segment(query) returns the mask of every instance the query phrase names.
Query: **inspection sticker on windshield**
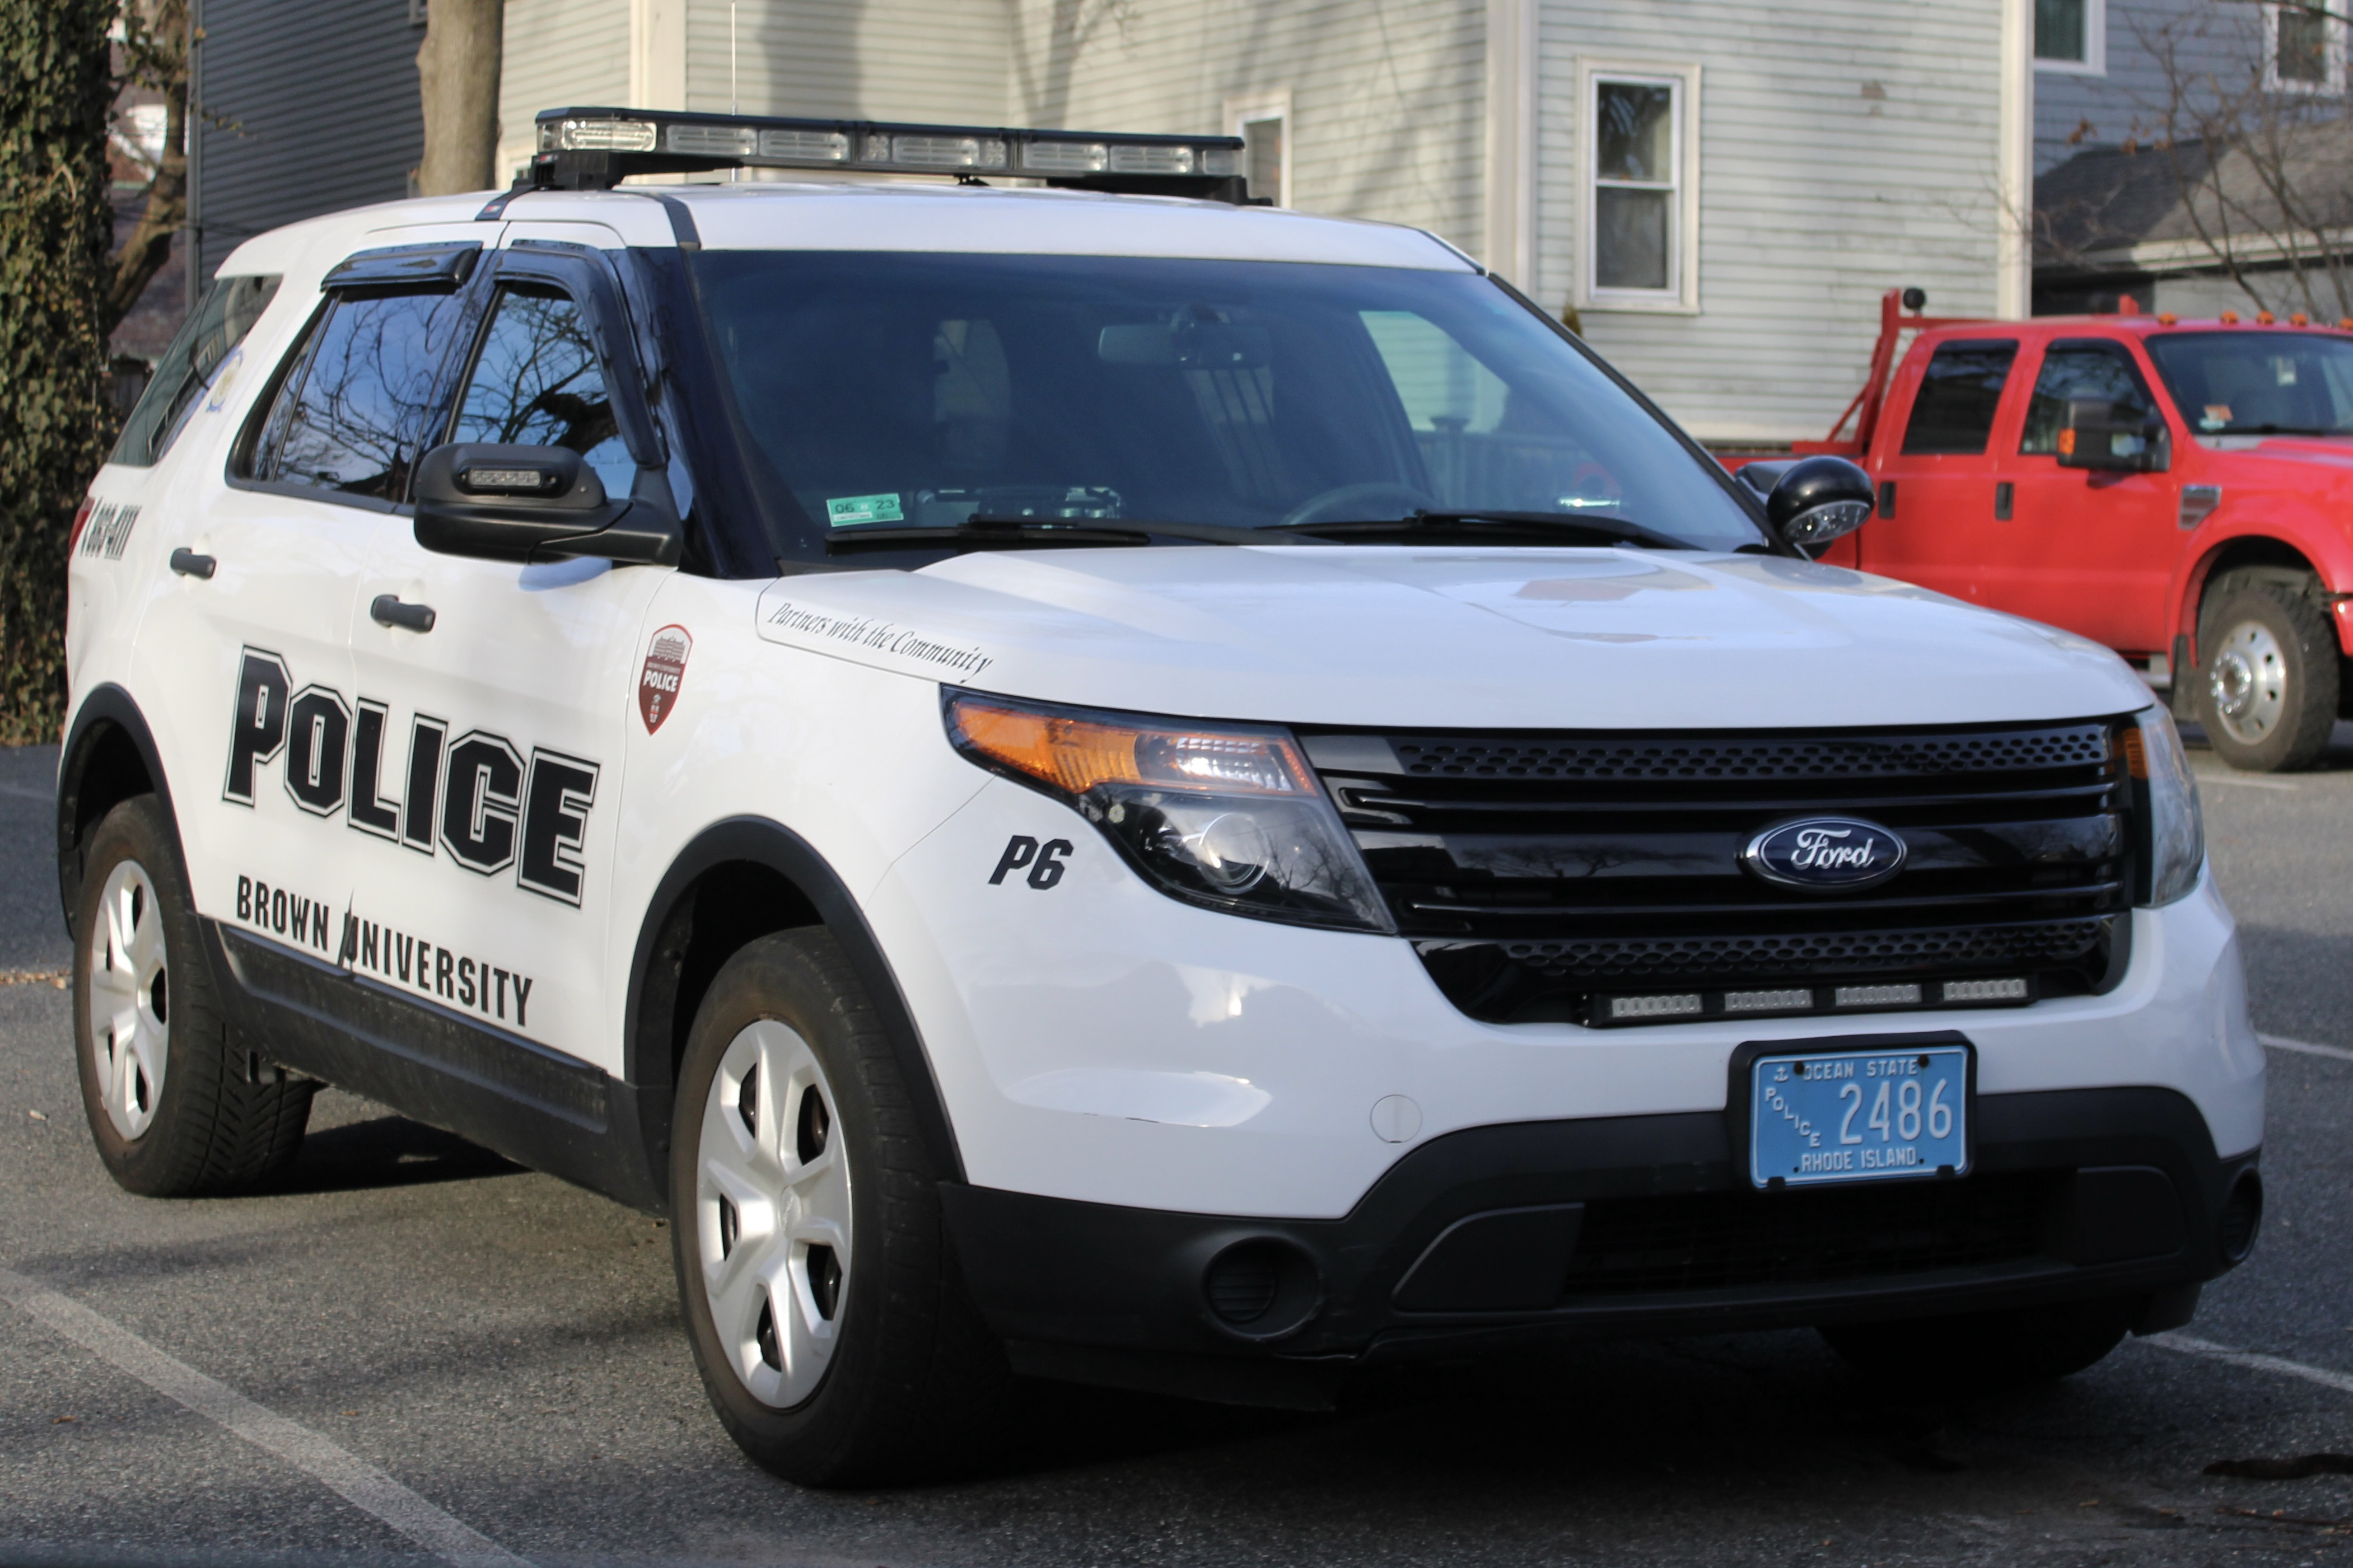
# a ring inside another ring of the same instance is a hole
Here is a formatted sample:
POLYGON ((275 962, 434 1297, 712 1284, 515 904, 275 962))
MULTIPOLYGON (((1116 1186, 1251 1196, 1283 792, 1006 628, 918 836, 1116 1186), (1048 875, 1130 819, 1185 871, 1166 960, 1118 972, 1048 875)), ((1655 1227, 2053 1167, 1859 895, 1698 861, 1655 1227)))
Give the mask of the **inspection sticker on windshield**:
POLYGON ((827 503, 828 524, 836 527, 881 521, 902 521, 904 516, 897 492, 872 495, 828 499, 827 503))
POLYGON ((1757 1188, 1965 1173, 1968 1164, 1967 1107, 1968 1048, 1957 1043, 1894 1050, 1821 1052, 1761 1057, 1752 1063, 1750 1163, 1752 1182, 1757 1188))

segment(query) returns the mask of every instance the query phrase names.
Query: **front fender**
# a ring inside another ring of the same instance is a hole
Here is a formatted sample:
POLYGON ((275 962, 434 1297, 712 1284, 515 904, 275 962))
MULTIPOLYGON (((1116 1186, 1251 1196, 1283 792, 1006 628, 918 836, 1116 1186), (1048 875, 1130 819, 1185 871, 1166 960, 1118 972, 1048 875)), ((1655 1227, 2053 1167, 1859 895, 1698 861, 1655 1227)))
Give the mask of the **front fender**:
MULTIPOLYGON (((2200 526, 2179 558, 2168 593, 2167 624, 2174 638, 2187 638, 2192 665, 2200 658, 2196 647, 2198 610, 2206 584, 2223 557, 2250 544, 2263 546, 2267 553, 2291 552, 2311 565, 2330 595, 2353 593, 2353 542, 2341 524, 2301 498, 2290 500, 2274 492, 2258 492, 2239 501, 2226 485, 2223 504, 2200 526)), ((2338 601, 2331 606, 2341 652, 2353 658, 2353 601, 2338 601)))

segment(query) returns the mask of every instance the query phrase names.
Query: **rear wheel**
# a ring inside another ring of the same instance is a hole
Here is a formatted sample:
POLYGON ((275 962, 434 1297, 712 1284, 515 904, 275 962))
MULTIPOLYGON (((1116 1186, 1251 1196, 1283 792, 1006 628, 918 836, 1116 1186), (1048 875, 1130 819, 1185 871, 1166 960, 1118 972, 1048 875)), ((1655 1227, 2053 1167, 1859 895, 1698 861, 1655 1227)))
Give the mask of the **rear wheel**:
POLYGON ((198 929, 171 844, 168 821, 154 796, 142 795, 115 806, 90 840, 76 928, 74 997, 79 1075, 86 1113, 101 1159, 121 1186, 155 1197, 206 1195, 248 1188, 282 1168, 299 1148, 315 1087, 235 1052, 198 946, 198 929))
POLYGON ((2298 769, 2313 762, 2327 745, 2337 716, 2340 689, 2337 641, 2319 602, 2290 582, 2232 576, 2217 583, 2200 614, 2198 716, 2215 752, 2228 765, 2246 771, 2267 772, 2298 769))
POLYGON ((1824 1326, 1819 1331, 1837 1353, 1865 1376, 1906 1392, 1939 1394, 2018 1386, 2056 1380, 2094 1365, 2120 1343, 2143 1304, 2144 1298, 2105 1299, 2046 1307, 1926 1319, 1824 1326))
POLYGON ((967 1460, 977 1435, 1010 1385, 1002 1352, 965 1295, 947 1245, 932 1170, 889 1042, 859 981, 830 936, 818 930, 764 937, 738 952, 717 975, 697 1015, 678 1079, 670 1172, 674 1258, 689 1335, 706 1391, 728 1432, 753 1460, 786 1479, 818 1486, 917 1478, 967 1460))

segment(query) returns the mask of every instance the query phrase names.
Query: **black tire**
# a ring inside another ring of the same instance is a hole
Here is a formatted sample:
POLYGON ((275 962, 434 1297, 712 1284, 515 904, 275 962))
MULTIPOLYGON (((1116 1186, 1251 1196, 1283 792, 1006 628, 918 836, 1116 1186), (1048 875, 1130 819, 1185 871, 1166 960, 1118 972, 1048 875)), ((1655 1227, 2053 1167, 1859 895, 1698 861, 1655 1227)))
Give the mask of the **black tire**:
POLYGON ((2338 707, 2340 664, 2337 637, 2319 600, 2293 583, 2231 574, 2210 589, 2200 610, 2196 696, 2197 716, 2218 757, 2235 769, 2266 773, 2300 769, 2316 761, 2329 741, 2338 707))
POLYGON ((818 1487, 913 1480, 969 1465, 985 1426, 1002 1411, 1012 1384, 1003 1352, 965 1292, 945 1232, 934 1169, 893 1051, 862 985, 829 934, 809 928, 774 934, 745 946, 723 967, 699 1007, 678 1077, 670 1167, 674 1261, 688 1333, 706 1393, 729 1435, 755 1463, 786 1480, 818 1487), (847 1228, 845 1256, 785 1238, 830 1217, 847 1228), (832 1336, 821 1361, 800 1359, 793 1343, 815 1331, 832 1336), (738 1209, 720 1200, 765 1170, 775 1174, 738 1209), (808 1174, 830 1152, 846 1194, 808 1174))
POLYGON ((1866 1377, 1906 1394, 1946 1395, 2011 1388, 2049 1382, 2080 1372, 2100 1361, 2122 1341, 2146 1300, 2136 1298, 2097 1300, 2045 1307, 1936 1318, 1823 1326, 1818 1331, 1838 1354, 1866 1377))
POLYGON ((73 999, 79 1073, 85 1110, 100 1158, 118 1184, 149 1196, 207 1196, 251 1188, 283 1168, 300 1147, 316 1084, 250 1064, 232 1045, 201 949, 199 931, 165 815, 153 795, 140 795, 118 805, 103 819, 88 843, 76 929, 73 999), (106 1006, 110 1026, 99 1027, 100 1005, 106 1006))

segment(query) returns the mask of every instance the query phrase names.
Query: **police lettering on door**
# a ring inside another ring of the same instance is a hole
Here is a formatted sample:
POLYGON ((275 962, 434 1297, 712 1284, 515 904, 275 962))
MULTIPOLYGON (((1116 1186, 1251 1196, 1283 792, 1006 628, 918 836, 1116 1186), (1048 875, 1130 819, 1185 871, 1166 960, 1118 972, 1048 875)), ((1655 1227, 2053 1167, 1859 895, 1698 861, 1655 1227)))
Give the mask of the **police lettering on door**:
POLYGON ((296 689, 281 656, 249 647, 243 649, 231 725, 224 800, 251 807, 259 767, 282 757, 285 791, 303 812, 324 819, 343 814, 349 827, 428 856, 438 848, 465 868, 488 878, 512 868, 518 887, 575 908, 581 901, 585 868, 580 856, 600 764, 536 747, 526 756, 507 737, 477 728, 450 738, 451 723, 423 713, 412 715, 405 740, 396 734, 387 704, 362 695, 350 703, 333 688, 313 684, 296 689))

